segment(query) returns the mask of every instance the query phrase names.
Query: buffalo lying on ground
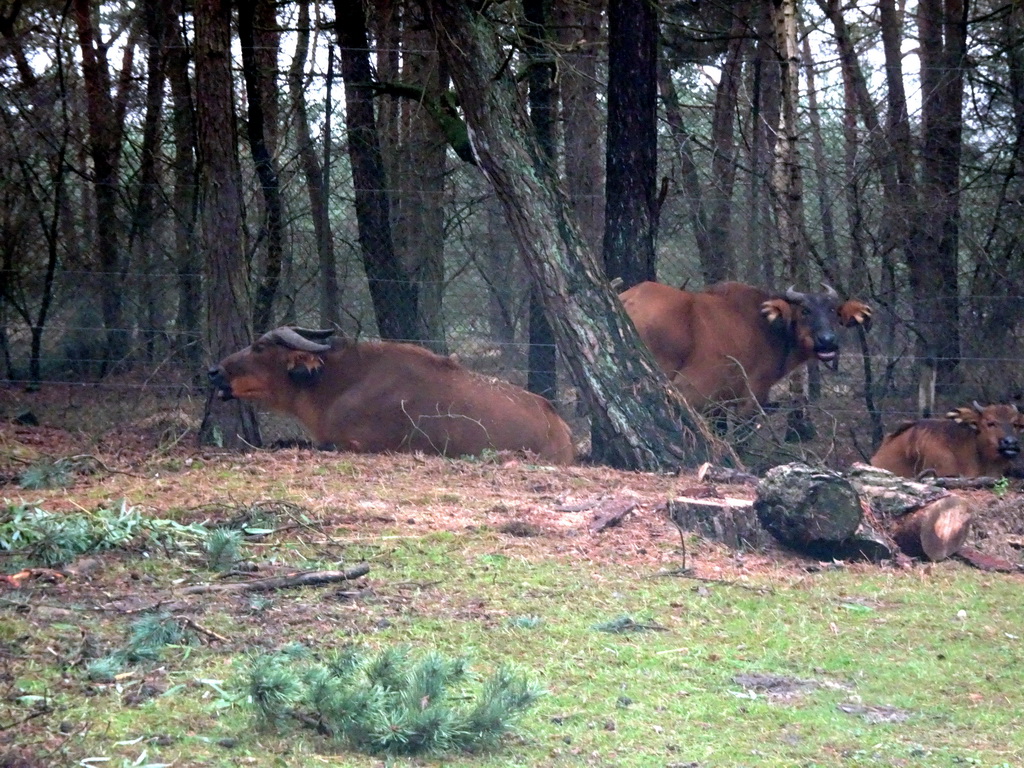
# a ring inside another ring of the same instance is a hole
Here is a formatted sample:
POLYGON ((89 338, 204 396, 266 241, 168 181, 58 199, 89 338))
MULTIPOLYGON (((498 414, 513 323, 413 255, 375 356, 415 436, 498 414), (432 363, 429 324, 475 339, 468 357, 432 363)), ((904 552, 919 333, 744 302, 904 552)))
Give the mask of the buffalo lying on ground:
POLYGON ((923 419, 905 423, 886 437, 871 460, 871 464, 908 478, 930 473, 940 477, 961 477, 1002 476, 1021 449, 1019 431, 1024 425, 1024 417, 1014 405, 991 405, 984 407, 974 401, 971 407, 961 407, 948 413, 945 419, 923 419))
POLYGON ((770 387, 813 357, 834 367, 838 364, 839 347, 836 326, 869 325, 872 311, 868 305, 852 299, 842 303, 836 291, 827 286, 824 294, 803 293, 790 289, 778 295, 736 281, 713 284, 701 292, 684 291, 665 284, 644 281, 619 295, 642 340, 691 407, 706 412, 730 410, 742 416, 767 403, 770 387))
POLYGON ((280 327, 265 334, 253 344, 229 356, 208 372, 222 399, 238 397, 298 418, 318 446, 361 452, 419 451, 449 456, 478 455, 487 450, 528 451, 547 462, 566 464, 575 460, 570 430, 547 400, 508 383, 481 376, 466 369, 453 360, 411 344, 391 342, 356 342, 329 338, 332 332, 280 327))

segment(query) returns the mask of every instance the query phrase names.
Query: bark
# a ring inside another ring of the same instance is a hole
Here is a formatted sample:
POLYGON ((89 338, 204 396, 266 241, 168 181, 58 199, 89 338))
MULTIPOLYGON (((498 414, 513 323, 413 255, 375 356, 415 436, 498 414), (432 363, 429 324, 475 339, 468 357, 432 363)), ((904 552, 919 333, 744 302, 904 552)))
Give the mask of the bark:
POLYGON ((857 494, 852 484, 838 473, 801 464, 785 464, 769 470, 758 485, 755 510, 763 526, 781 542, 802 551, 813 551, 838 545, 848 539, 856 532, 862 521, 862 512, 857 494))
POLYGON ((916 322, 920 336, 917 351, 918 357, 935 361, 936 390, 942 394, 953 385, 960 356, 960 347, 957 250, 959 237, 960 162, 963 112, 963 69, 966 59, 966 0, 922 0, 918 5, 922 91, 920 213, 908 264, 916 322))
POLYGON ((123 230, 117 213, 120 193, 120 157, 123 139, 124 118, 136 42, 134 30, 125 46, 121 72, 116 93, 107 57, 108 45, 102 40, 97 22, 98 6, 94 7, 91 0, 72 0, 72 12, 77 28, 82 56, 82 73, 85 86, 89 157, 92 163, 92 183, 94 195, 96 232, 95 249, 100 275, 101 294, 100 299, 105 332, 105 350, 103 368, 122 359, 127 351, 128 335, 124 320, 123 284, 126 265, 119 233, 123 230))
MULTIPOLYGON (((248 275, 239 235, 243 230, 241 169, 238 156, 231 63, 231 0, 197 0, 195 7, 195 61, 200 172, 200 209, 201 245, 206 267, 206 320, 209 350, 215 361, 248 344, 252 337, 248 275)), ((200 434, 202 442, 220 442, 231 447, 260 446, 259 428, 253 408, 240 400, 214 404, 211 398, 200 434)))
MULTIPOLYGON (((808 108, 809 135, 816 185, 816 193, 826 270, 837 276, 842 275, 833 212, 833 206, 836 199, 830 180, 819 108, 814 68, 809 35, 804 33, 802 47, 808 108)), ((844 274, 839 282, 849 287, 849 281, 844 274)))
POLYGON ((159 294, 160 280, 152 273, 161 271, 156 266, 156 239, 153 231, 156 221, 156 192, 158 183, 157 160, 162 122, 166 75, 165 63, 167 55, 169 27, 168 13, 172 6, 159 0, 148 0, 141 6, 148 40, 146 102, 138 176, 139 180, 135 207, 129 231, 129 248, 136 270, 143 273, 141 310, 145 315, 140 319, 146 346, 146 359, 151 362, 155 359, 157 339, 164 324, 161 312, 162 298, 159 294))
MULTIPOLYGON (((277 92, 269 84, 276 76, 276 66, 269 68, 266 64, 266 52, 257 48, 255 28, 257 16, 264 24, 268 23, 267 4, 274 24, 273 4, 265 0, 256 2, 241 2, 238 8, 238 24, 248 111, 246 123, 247 136, 262 194, 264 213, 263 232, 267 241, 263 273, 256 288, 253 312, 253 326, 261 331, 274 327, 273 304, 279 288, 284 255, 284 215, 277 162, 271 151, 269 128, 276 111, 268 102, 268 94, 277 92)), ((262 43, 266 44, 268 36, 265 32, 260 37, 262 43)), ((276 46, 273 50, 276 59, 276 46)))
POLYGON ((178 21, 180 2, 176 0, 170 6, 168 17, 170 44, 168 50, 167 67, 172 103, 171 122, 174 146, 172 164, 173 186, 172 196, 175 267, 177 275, 177 315, 175 321, 178 347, 185 363, 198 373, 202 359, 201 332, 201 315, 203 300, 201 280, 202 264, 199 257, 197 240, 198 200, 196 157, 198 142, 195 109, 189 72, 189 49, 178 21))
MULTIPOLYGON (((803 211, 803 183, 800 164, 798 107, 799 103, 799 56, 797 40, 797 11, 796 0, 775 0, 772 10, 776 43, 780 61, 781 106, 782 116, 777 144, 773 186, 778 242, 788 280, 792 285, 808 285, 808 258, 803 211)), ((786 440, 791 441, 811 440, 815 435, 815 429, 806 412, 808 371, 800 367, 789 378, 789 391, 795 405, 787 415, 786 440)))
POLYGON ((656 204, 657 12, 655 4, 646 0, 622 0, 608 4, 608 103, 606 161, 606 216, 603 245, 605 272, 608 278, 622 278, 624 289, 643 281, 656 279, 655 249, 654 245, 657 216, 656 204))
POLYGON ((679 497, 668 501, 667 510, 670 520, 683 531, 696 533, 703 538, 721 542, 732 549, 762 551, 769 547, 774 541, 759 521, 752 501, 732 498, 703 498, 679 497))
POLYGON ((604 0, 553 0, 557 42, 562 50, 558 72, 561 107, 565 177, 570 203, 584 238, 592 253, 599 254, 602 248, 604 215, 604 167, 600 150, 603 139, 604 115, 598 103, 597 53, 601 42, 601 25, 604 0))
POLYGON ((442 55, 448 63, 470 129, 478 162, 502 202, 509 225, 520 247, 534 286, 539 290, 571 376, 606 439, 615 465, 637 469, 656 469, 696 462, 724 447, 695 430, 695 420, 647 353, 572 219, 567 200, 550 167, 542 161, 542 151, 516 92, 516 84, 506 64, 507 54, 497 44, 496 28, 466 3, 432 0, 428 5, 442 55))
MULTIPOLYGON (((557 95, 555 87, 555 59, 548 43, 548 0, 524 0, 524 23, 523 27, 529 70, 529 113, 541 152, 539 162, 553 166, 556 162, 555 118, 557 95)), ((530 291, 529 318, 529 365, 527 389, 549 399, 555 399, 557 392, 556 350, 552 328, 546 317, 541 296, 535 287, 530 291)), ((552 169, 538 169, 538 175, 551 175, 552 169)))
POLYGON ((881 470, 863 465, 856 465, 848 476, 859 495, 867 502, 874 517, 891 536, 905 554, 935 561, 946 559, 960 550, 967 538, 973 513, 971 505, 964 499, 936 486, 903 479, 881 470))
POLYGON ((414 9, 407 6, 402 26, 402 68, 400 78, 403 85, 412 85, 422 93, 421 99, 403 98, 398 103, 399 124, 396 152, 397 162, 391 187, 398 191, 392 203, 396 250, 401 262, 417 284, 420 335, 426 346, 441 354, 447 353, 443 315, 443 298, 445 290, 445 209, 443 204, 447 166, 445 133, 424 104, 440 104, 448 89, 448 75, 439 62, 433 34, 418 15, 408 18, 414 9))
POLYGON ((733 191, 736 174, 736 150, 735 131, 737 116, 738 93, 742 75, 743 52, 746 48, 749 3, 740 3, 737 8, 730 31, 730 37, 715 97, 711 139, 713 150, 711 173, 711 183, 708 188, 707 205, 710 214, 708 220, 708 237, 711 248, 710 262, 702 265, 706 283, 736 277, 735 249, 732 234, 733 191))
POLYGON ((747 252, 751 255, 737 266, 741 274, 761 274, 764 285, 775 286, 779 273, 778 265, 780 255, 773 240, 763 236, 771 227, 771 207, 770 182, 780 110, 779 62, 775 49, 768 3, 759 3, 754 6, 757 39, 751 76, 752 106, 751 116, 752 132, 750 195, 749 203, 750 221, 747 252))
POLYGON ((342 73, 345 85, 346 113, 349 155, 352 171, 361 256, 380 334, 384 339, 418 339, 418 299, 416 290, 398 259, 394 246, 386 179, 372 100, 373 90, 365 12, 360 0, 334 0, 342 73))
MULTIPOLYGON (((287 76, 295 122, 295 141, 309 201, 317 255, 317 272, 319 279, 319 318, 321 328, 334 328, 340 326, 340 296, 333 236, 329 215, 328 196, 324 171, 314 144, 305 97, 306 81, 303 72, 309 53, 309 0, 300 0, 296 37, 296 50, 287 76)), ((327 115, 331 111, 328 104, 327 115)))
POLYGON ((672 133, 672 139, 677 148, 682 180, 682 193, 693 231, 705 284, 725 279, 730 275, 729 265, 719 258, 709 230, 709 215, 705 204, 700 177, 692 152, 692 137, 684 122, 670 64, 666 57, 662 57, 659 69, 659 92, 665 109, 666 121, 672 133))

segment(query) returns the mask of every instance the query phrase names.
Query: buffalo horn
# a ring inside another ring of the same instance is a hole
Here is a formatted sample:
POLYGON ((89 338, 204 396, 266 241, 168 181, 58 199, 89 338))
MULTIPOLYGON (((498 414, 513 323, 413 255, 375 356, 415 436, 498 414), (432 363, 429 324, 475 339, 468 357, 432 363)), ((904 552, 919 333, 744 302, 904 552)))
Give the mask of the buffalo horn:
POLYGON ((826 283, 822 282, 821 285, 825 290, 826 294, 830 299, 837 300, 839 299, 839 294, 833 287, 826 283))
POLYGON ((276 329, 268 334, 271 338, 292 349, 314 353, 321 353, 327 351, 331 348, 329 344, 321 344, 306 338, 298 333, 295 329, 284 326, 276 329))
POLYGON ((975 399, 972 403, 973 408, 980 414, 984 411, 984 407, 980 404, 975 399))
POLYGON ((795 285, 791 285, 785 292, 784 297, 787 301, 799 303, 805 300, 806 296, 805 294, 795 290, 795 285))
POLYGON ((288 326, 301 336, 312 341, 323 341, 329 338, 335 334, 334 329, 311 329, 295 326, 288 326))

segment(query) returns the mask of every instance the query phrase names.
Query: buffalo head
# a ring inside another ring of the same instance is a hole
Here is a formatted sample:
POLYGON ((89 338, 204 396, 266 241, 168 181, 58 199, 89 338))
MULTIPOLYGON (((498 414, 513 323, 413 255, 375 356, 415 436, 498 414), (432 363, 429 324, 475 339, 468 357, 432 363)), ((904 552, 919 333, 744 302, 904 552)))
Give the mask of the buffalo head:
POLYGON ((237 397, 261 402, 270 407, 289 396, 294 387, 310 383, 317 378, 323 365, 322 355, 333 347, 328 343, 324 343, 334 332, 330 330, 316 330, 284 326, 266 333, 249 346, 224 358, 220 363, 208 370, 209 379, 221 398, 227 400, 237 397))
POLYGON ((793 285, 782 294, 764 302, 761 307, 761 313, 770 324, 788 335, 791 343, 798 347, 809 357, 814 357, 834 369, 838 366, 839 346, 835 323, 845 327, 861 325, 869 329, 872 311, 868 305, 854 300, 842 302, 838 293, 829 285, 822 283, 823 293, 805 293, 797 291, 793 285))
POLYGON ((983 406, 973 400, 971 407, 962 407, 949 411, 946 416, 976 433, 978 452, 985 460, 993 461, 1001 457, 1008 460, 1016 457, 1021 451, 1019 436, 1019 430, 1024 428, 1024 418, 1015 405, 995 405, 983 406))

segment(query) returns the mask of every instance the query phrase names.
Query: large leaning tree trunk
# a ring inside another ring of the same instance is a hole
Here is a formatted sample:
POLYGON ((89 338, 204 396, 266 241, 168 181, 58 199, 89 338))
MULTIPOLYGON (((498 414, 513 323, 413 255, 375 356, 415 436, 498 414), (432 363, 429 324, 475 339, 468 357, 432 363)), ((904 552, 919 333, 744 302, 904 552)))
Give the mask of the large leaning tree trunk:
POLYGON ((689 411, 644 348, 570 214, 569 203, 551 166, 543 161, 535 132, 517 94, 514 75, 507 66, 507 53, 499 46, 495 26, 467 3, 448 0, 429 0, 430 17, 442 55, 447 61, 471 134, 476 160, 494 188, 553 327, 570 372, 608 446, 607 460, 620 467, 645 470, 662 470, 698 462, 726 449, 700 430, 701 421, 689 411))

